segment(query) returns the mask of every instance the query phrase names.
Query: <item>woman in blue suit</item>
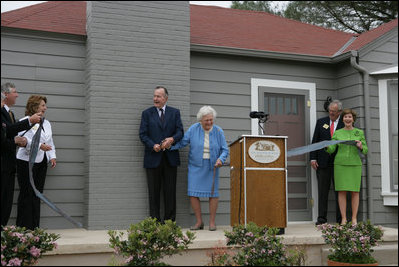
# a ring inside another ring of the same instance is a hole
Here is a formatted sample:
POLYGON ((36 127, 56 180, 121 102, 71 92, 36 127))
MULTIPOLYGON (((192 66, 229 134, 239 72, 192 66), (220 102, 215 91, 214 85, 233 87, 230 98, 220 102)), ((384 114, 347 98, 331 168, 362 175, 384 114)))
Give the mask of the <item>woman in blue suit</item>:
POLYGON ((196 217, 196 224, 189 229, 194 230, 198 230, 203 229, 204 225, 201 214, 200 197, 209 197, 209 204, 210 216, 209 231, 216 231, 215 217, 218 204, 218 200, 219 194, 218 190, 219 182, 219 169, 226 160, 228 156, 229 152, 223 131, 219 126, 213 124, 216 117, 216 112, 211 106, 204 106, 198 111, 197 118, 198 122, 192 125, 184 135, 183 139, 170 148, 173 150, 180 149, 190 144, 188 167, 188 195, 190 198, 190 202, 196 217))

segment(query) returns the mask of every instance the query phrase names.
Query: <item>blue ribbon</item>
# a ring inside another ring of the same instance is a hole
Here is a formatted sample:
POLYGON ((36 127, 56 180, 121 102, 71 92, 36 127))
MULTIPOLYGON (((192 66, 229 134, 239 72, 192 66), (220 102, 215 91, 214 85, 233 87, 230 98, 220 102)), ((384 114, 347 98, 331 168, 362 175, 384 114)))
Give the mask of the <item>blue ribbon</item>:
POLYGON ((306 146, 298 147, 287 151, 287 157, 295 156, 311 152, 311 151, 315 151, 326 147, 330 145, 333 145, 341 143, 341 144, 354 145, 356 146, 356 141, 354 140, 325 140, 327 141, 323 141, 306 146))
POLYGON ((76 226, 80 228, 82 228, 83 227, 81 223, 76 221, 63 211, 59 208, 46 197, 41 193, 39 192, 35 186, 35 184, 33 178, 33 166, 35 162, 36 156, 39 148, 41 132, 43 126, 44 118, 41 119, 40 125, 38 129, 33 137, 31 146, 31 150, 29 156, 29 177, 30 183, 37 197, 41 199, 44 202, 52 209, 72 223, 76 226))

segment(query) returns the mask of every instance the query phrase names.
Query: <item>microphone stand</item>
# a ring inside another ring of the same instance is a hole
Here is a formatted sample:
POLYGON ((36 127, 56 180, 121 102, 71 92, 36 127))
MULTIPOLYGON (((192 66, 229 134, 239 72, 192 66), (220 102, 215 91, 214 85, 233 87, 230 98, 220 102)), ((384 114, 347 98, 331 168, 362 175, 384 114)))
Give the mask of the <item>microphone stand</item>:
POLYGON ((265 131, 264 126, 263 128, 261 124, 263 124, 263 127, 268 119, 269 115, 268 114, 264 114, 266 115, 259 118, 258 119, 258 124, 262 131, 262 134, 260 135, 265 135, 265 131))

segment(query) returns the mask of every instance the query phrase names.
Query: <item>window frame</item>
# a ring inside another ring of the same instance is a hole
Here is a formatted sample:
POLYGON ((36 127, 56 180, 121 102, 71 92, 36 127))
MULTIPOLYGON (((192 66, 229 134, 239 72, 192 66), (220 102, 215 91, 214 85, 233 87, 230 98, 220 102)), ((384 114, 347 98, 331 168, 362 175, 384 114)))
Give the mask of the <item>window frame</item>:
POLYGON ((380 144, 381 174, 381 195, 383 199, 384 206, 398 206, 398 191, 393 191, 391 186, 393 177, 392 176, 392 166, 391 160, 386 160, 386 151, 389 155, 388 159, 392 159, 391 142, 391 138, 390 117, 390 105, 388 105, 389 102, 388 81, 395 80, 399 80, 396 78, 390 78, 386 79, 378 79, 379 99, 380 130, 380 144))

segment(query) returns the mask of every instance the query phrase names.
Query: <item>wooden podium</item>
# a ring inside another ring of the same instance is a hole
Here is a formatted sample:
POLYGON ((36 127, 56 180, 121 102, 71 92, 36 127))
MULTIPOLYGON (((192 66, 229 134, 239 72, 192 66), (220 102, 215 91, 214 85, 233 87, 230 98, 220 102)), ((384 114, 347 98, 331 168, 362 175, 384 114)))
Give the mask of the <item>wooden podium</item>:
POLYGON ((265 136, 243 135, 230 145, 230 167, 231 189, 231 203, 230 207, 231 215, 231 226, 253 222, 260 226, 264 226, 280 228, 280 232, 284 233, 284 229, 287 225, 287 164, 286 155, 287 147, 286 142, 288 137, 284 136, 265 136))

